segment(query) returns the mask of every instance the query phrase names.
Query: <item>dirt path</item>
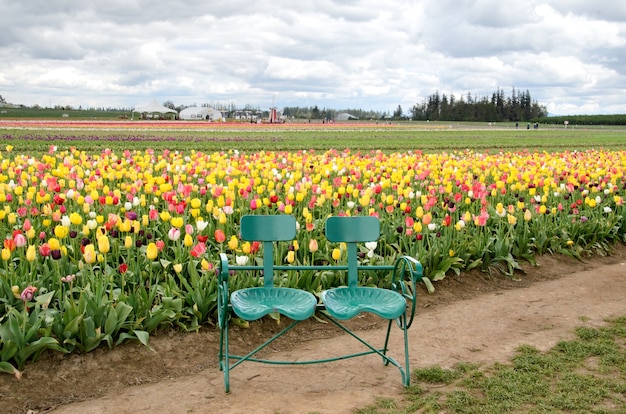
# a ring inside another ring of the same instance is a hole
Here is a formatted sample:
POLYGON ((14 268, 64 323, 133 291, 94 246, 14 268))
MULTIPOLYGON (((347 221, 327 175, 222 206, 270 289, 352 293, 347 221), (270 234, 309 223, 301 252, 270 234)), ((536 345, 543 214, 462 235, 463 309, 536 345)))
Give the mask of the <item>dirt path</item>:
MULTIPOLYGON (((64 396, 50 397, 48 409, 40 405, 33 413, 52 412, 60 414, 165 412, 170 413, 309 413, 347 413, 371 403, 379 396, 401 397, 402 389, 398 369, 382 366, 379 358, 372 356, 327 364, 302 367, 279 367, 256 364, 244 364, 231 372, 231 394, 224 394, 222 373, 216 367, 216 338, 213 332, 188 334, 183 341, 165 337, 155 339, 152 352, 136 345, 94 354, 41 362, 41 366, 56 365, 58 374, 48 380, 53 384, 60 374, 68 388, 64 396), (102 383, 101 392, 81 395, 81 381, 73 377, 84 375, 102 383), (160 377, 144 376, 139 359, 150 372, 147 361, 162 372, 160 377), (115 367, 120 373, 112 384, 110 367, 115 367), (122 368, 125 363, 132 369, 140 371, 129 371, 122 368), (63 403, 81 399, 87 400, 61 405, 63 403), (92 368, 99 363, 100 371, 92 368)), ((505 286, 485 295, 471 291, 477 284, 467 283, 467 299, 463 299, 462 288, 456 299, 440 303, 434 298, 419 310, 419 320, 411 329, 411 362, 413 368, 439 364, 447 368, 460 361, 488 363, 508 359, 520 344, 530 344, 544 351, 563 339, 570 338, 576 325, 598 326, 608 318, 626 314, 626 249, 611 258, 598 259, 591 264, 552 262, 550 258, 537 272, 544 272, 550 280, 527 283, 515 289, 505 286), (582 267, 588 270, 568 273, 582 267)), ((279 351, 282 357, 317 357, 359 345, 344 335, 315 340, 297 340, 279 351)), ((37 374, 38 361, 25 375, 26 381, 46 381, 37 374)), ((361 331, 366 337, 381 337, 381 326, 361 331)), ((390 349, 402 349, 399 329, 390 349)), ((7 375, 0 378, 0 397, 6 390, 7 375)), ((362 318, 363 326, 371 323, 370 318, 362 318)), ((252 341, 249 334, 242 342, 252 341)), ((308 330, 319 329, 314 324, 308 330)))
MULTIPOLYGON (((573 328, 581 324, 596 325, 609 317, 626 314, 626 265, 618 264, 571 275, 554 281, 538 283, 533 286, 480 297, 469 301, 461 301, 432 312, 423 312, 412 334, 411 351, 414 366, 437 364, 449 366, 459 361, 490 361, 507 359, 519 344, 529 343, 543 350, 553 346, 557 341, 570 335, 573 328)), ((192 377, 140 387, 93 401, 73 405, 57 410, 58 413, 129 413, 158 411, 163 412, 208 412, 233 413, 254 412, 258 413, 347 412, 371 402, 375 395, 399 395, 402 390, 396 369, 383 367, 377 357, 365 359, 345 361, 330 365, 301 368, 285 367, 281 368, 252 365, 243 366, 232 372, 232 393, 226 396, 222 391, 222 377, 216 369, 208 369, 192 377)), ((354 345, 344 336, 310 342, 284 354, 305 354, 310 357, 354 345)), ((367 332, 368 336, 382 333, 378 329, 367 332)), ((400 341, 395 339, 393 348, 401 347, 400 341)))

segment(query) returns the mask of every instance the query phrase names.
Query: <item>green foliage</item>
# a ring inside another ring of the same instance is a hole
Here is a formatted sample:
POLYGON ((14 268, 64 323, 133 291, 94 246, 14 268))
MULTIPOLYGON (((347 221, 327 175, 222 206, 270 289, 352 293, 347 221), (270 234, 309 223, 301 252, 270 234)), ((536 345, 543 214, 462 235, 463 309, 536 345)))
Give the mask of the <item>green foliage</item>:
POLYGON ((505 129, 490 130, 476 124, 447 123, 436 126, 437 130, 432 131, 433 123, 412 122, 391 126, 372 126, 370 122, 362 128, 330 128, 238 129, 208 127, 200 130, 142 130, 130 132, 124 129, 109 131, 85 128, 78 131, 25 129, 0 129, 0 139, 14 146, 14 150, 36 154, 47 153, 51 141, 61 150, 77 147, 84 151, 99 151, 105 148, 117 151, 151 148, 157 151, 165 149, 185 151, 191 148, 197 151, 261 151, 269 148, 288 151, 341 149, 346 148, 366 152, 371 150, 392 151, 412 151, 437 152, 458 150, 491 151, 523 150, 542 151, 584 150, 589 148, 622 149, 626 146, 626 135, 623 130, 589 129, 541 129, 537 131, 516 130, 511 123, 500 125, 505 129))
POLYGON ((533 120, 543 124, 548 124, 565 126, 567 121, 567 128, 575 128, 579 126, 621 126, 626 125, 626 114, 613 114, 611 115, 572 115, 562 116, 540 117, 533 120))
POLYGON ((87 109, 58 106, 54 108, 28 107, 3 107, 0 115, 0 119, 4 118, 29 119, 84 120, 105 120, 118 119, 121 117, 131 118, 131 109, 126 110, 120 109, 105 110, 93 109, 87 109))
POLYGON ((420 104, 415 104, 412 109, 412 119, 417 120, 483 122, 529 121, 535 118, 547 116, 547 109, 532 99, 529 91, 517 91, 513 88, 511 97, 505 97, 503 90, 499 88, 489 97, 473 97, 470 93, 457 99, 454 95, 447 96, 446 94, 440 95, 436 92, 428 97, 426 101, 420 104))
POLYGON ((0 358, 2 371, 14 373, 15 369, 23 369, 28 359, 35 360, 46 350, 53 350, 61 352, 68 352, 60 346, 56 338, 51 337, 52 322, 56 312, 44 307, 45 303, 37 302, 31 312, 25 309, 20 311, 11 307, 0 319, 0 358))

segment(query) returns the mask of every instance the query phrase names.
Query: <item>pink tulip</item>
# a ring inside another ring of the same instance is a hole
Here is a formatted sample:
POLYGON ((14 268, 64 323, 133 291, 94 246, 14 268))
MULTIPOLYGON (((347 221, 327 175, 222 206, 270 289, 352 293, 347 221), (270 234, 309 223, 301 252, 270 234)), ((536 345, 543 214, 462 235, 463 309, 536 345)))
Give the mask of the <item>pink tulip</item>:
POLYGON ((474 216, 474 222, 476 226, 486 226, 487 220, 489 217, 489 215, 486 210, 482 210, 479 216, 474 216))
POLYGON ((29 286, 28 286, 21 292, 20 297, 24 302, 27 302, 32 300, 34 296, 35 292, 39 289, 37 287, 29 286))
POLYGON ((199 243, 195 245, 194 245, 190 252, 190 254, 194 257, 201 257, 206 251, 206 245, 203 243, 199 243))
POLYGON ((22 247, 26 246, 27 242, 26 238, 23 234, 19 233, 14 236, 14 240, 17 247, 22 247))
POLYGON ((180 237, 181 234, 179 229, 172 227, 168 232, 168 238, 173 241, 177 241, 180 237))

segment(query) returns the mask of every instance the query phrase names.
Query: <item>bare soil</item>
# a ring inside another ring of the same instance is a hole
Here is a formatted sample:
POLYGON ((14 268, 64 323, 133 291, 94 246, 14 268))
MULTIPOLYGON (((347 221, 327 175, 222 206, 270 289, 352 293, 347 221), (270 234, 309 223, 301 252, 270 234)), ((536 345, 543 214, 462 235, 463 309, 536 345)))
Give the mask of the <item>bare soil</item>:
MULTIPOLYGON (((0 375, 0 413, 127 413, 150 412, 185 413, 348 413, 374 402, 377 397, 403 398, 403 389, 397 369, 383 366, 378 357, 370 356, 326 364, 303 366, 274 366, 246 363, 231 371, 231 393, 224 393, 222 374, 217 367, 218 329, 208 325, 197 332, 162 331, 151 337, 149 348, 136 343, 126 343, 114 349, 103 347, 84 355, 45 354, 38 361, 28 364, 20 381, 9 375, 0 375)), ((489 363, 508 359, 519 345, 530 344, 544 351, 561 340, 571 337, 576 326, 597 326, 612 318, 626 314, 626 247, 620 244, 607 256, 592 256, 581 262, 567 257, 543 256, 538 259, 538 266, 524 265, 524 272, 517 272, 513 277, 476 271, 448 277, 436 284, 436 293, 421 292, 417 321, 411 329, 410 351, 412 368, 436 365, 448 367, 460 362, 489 363)), ((315 319, 302 324, 267 352, 285 358, 312 358, 344 353, 347 348, 359 349, 356 340, 315 319)), ((233 328, 230 339, 238 352, 251 349, 279 327, 271 318, 251 323, 249 329, 233 328)), ((382 338, 384 323, 371 315, 361 315, 350 322, 366 338, 382 338)), ((402 358, 403 347, 400 332, 397 328, 391 344, 392 355, 402 358)))

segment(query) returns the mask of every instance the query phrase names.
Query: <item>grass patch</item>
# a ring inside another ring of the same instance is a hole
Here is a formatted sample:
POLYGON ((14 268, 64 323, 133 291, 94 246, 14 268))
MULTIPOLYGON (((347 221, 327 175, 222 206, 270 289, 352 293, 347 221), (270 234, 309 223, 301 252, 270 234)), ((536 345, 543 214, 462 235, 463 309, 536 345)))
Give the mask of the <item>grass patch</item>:
POLYGON ((589 413, 602 414, 626 412, 626 316, 610 322, 606 327, 599 328, 581 327, 576 329, 576 339, 561 342, 544 354, 530 345, 521 345, 508 363, 495 363, 489 366, 463 363, 449 369, 434 366, 413 370, 413 384, 400 401, 385 399, 365 408, 357 410, 357 414, 436 413, 490 414, 511 413, 589 413))

